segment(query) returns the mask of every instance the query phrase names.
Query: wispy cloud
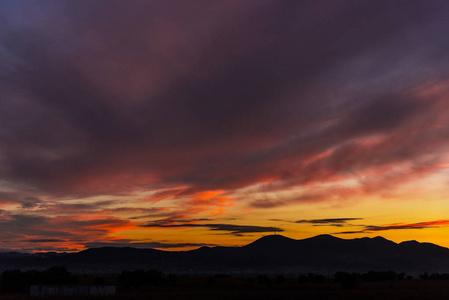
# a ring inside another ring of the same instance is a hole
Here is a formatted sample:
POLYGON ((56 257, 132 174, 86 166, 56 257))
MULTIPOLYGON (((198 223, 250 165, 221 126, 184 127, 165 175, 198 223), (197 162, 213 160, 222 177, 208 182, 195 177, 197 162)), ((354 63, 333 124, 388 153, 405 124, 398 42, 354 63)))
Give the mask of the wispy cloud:
POLYGON ((31 239, 27 240, 23 240, 23 242, 40 243, 57 243, 66 242, 66 240, 60 239, 31 239))
POLYGON ((436 220, 438 221, 421 222, 417 223, 405 224, 394 224, 383 226, 367 226, 364 231, 379 231, 392 230, 413 229, 435 228, 436 228, 449 225, 449 220, 436 220))
POLYGON ((187 248, 197 248, 201 247, 206 246, 210 247, 217 246, 216 244, 206 243, 178 243, 156 242, 136 242, 131 240, 123 239, 118 239, 113 241, 107 242, 90 242, 83 244, 88 248, 111 247, 123 247, 144 248, 163 249, 167 249, 180 248, 178 249, 187 248))
POLYGON ((189 223, 177 223, 177 222, 169 224, 165 222, 157 223, 159 222, 152 222, 147 224, 139 226, 145 227, 156 228, 180 228, 201 227, 206 228, 213 231, 223 231, 233 235, 237 235, 251 233, 283 232, 284 231, 282 228, 274 227, 256 226, 248 225, 223 224, 215 224, 209 223, 205 224, 189 223))
POLYGON ((365 233, 381 231, 397 230, 414 229, 421 229, 434 228, 438 228, 449 225, 449 220, 435 220, 437 221, 432 221, 406 224, 402 223, 393 224, 381 226, 376 226, 372 225, 366 226, 361 230, 353 231, 346 231, 334 233, 335 234, 344 234, 365 233))
POLYGON ((317 225, 333 226, 340 227, 347 225, 348 222, 352 221, 363 220, 363 218, 330 218, 326 219, 319 219, 299 220, 293 222, 296 223, 303 223, 317 225))

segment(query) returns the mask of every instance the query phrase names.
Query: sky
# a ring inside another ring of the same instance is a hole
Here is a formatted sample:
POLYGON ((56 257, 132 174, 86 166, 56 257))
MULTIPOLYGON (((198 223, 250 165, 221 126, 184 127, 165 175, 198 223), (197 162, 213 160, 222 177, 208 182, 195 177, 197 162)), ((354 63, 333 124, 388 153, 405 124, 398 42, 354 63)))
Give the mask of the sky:
POLYGON ((241 246, 273 232, 297 239, 328 233, 344 239, 381 236, 396 242, 415 240, 449 247, 449 43, 449 2, 444 0, 386 1, 189 0, 136 1, 132 0, 4 0, 0 2, 0 251, 74 251, 103 246, 128 246, 169 250, 186 250, 204 246, 241 246))

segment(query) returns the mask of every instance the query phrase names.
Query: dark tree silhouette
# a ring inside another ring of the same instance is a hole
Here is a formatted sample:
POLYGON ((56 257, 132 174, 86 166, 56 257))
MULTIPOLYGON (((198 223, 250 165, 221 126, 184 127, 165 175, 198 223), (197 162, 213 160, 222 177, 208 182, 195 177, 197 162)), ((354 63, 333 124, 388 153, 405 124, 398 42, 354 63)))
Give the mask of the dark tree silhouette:
POLYGON ((139 289, 146 287, 152 287, 162 285, 163 279, 161 272, 154 270, 137 270, 135 271, 124 271, 119 275, 118 280, 119 285, 126 289, 134 288, 139 289))
POLYGON ((358 274, 354 273, 341 272, 337 272, 334 276, 335 281, 339 282, 341 285, 343 289, 354 289, 358 287, 358 274))
POLYGON ((60 266, 56 266, 43 271, 32 270, 28 271, 22 271, 17 269, 13 270, 6 270, 2 273, 0 287, 3 292, 25 292, 28 286, 34 284, 71 284, 76 283, 76 277, 71 274, 65 267, 60 266))

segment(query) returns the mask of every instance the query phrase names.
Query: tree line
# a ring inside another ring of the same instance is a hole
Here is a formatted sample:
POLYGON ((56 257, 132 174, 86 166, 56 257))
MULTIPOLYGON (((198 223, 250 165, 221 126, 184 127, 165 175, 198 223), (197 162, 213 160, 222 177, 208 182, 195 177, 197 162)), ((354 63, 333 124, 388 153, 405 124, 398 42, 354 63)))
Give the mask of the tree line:
POLYGON ((3 271, 1 275, 0 282, 0 288, 2 292, 24 292, 30 285, 37 284, 76 284, 76 276, 72 275, 65 267, 61 266, 55 266, 43 271, 33 270, 23 271, 19 269, 7 270, 3 271))
MULTIPOLYGON (((415 278, 408 276, 404 273, 398 273, 391 271, 370 271, 365 273, 360 273, 338 272, 330 276, 325 276, 321 274, 308 273, 299 275, 295 278, 287 277, 281 274, 273 275, 260 274, 245 279, 247 287, 263 287, 267 288, 276 287, 282 287, 287 281, 291 283, 293 279, 297 285, 311 283, 336 282, 346 289, 357 288, 360 282, 389 281, 394 281, 418 279, 423 280, 449 280, 449 273, 424 273, 415 278)), ((6 293, 23 292, 27 292, 30 285, 57 285, 86 284, 86 283, 99 285, 106 284, 106 278, 100 276, 92 277, 92 275, 76 275, 69 272, 65 266, 56 266, 42 271, 34 270, 23 271, 19 269, 9 270, 3 271, 0 277, 0 291, 6 293)), ((180 278, 187 277, 173 274, 164 274, 157 270, 135 270, 133 271, 123 271, 118 275, 113 276, 113 283, 123 290, 138 290, 159 287, 171 287, 175 286, 180 278)), ((232 275, 222 274, 217 274, 209 277, 203 284, 206 286, 213 286, 223 278, 230 278, 232 275)))
MULTIPOLYGON (((6 293, 23 292, 27 292, 30 285, 62 285, 83 284, 87 283, 97 285, 102 285, 106 283, 105 277, 97 276, 90 278, 86 278, 92 276, 87 274, 81 275, 76 275, 69 272, 65 266, 57 266, 44 270, 33 270, 23 271, 19 269, 7 270, 3 271, 0 277, 0 291, 6 293)), ((139 288, 173 285, 176 281, 176 275, 169 275, 165 276, 160 272, 156 270, 137 270, 135 271, 124 271, 115 278, 114 282, 120 287, 124 289, 141 289, 139 288)))

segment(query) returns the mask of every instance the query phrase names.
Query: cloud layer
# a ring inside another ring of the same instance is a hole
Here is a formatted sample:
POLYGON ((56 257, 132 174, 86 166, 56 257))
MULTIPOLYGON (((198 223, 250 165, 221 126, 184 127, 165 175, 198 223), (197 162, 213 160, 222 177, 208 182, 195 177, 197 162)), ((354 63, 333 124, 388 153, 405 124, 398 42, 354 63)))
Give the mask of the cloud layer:
POLYGON ((344 234, 365 233, 383 231, 395 230, 414 229, 438 228, 443 227, 447 227, 449 224, 449 220, 434 220, 436 221, 431 221, 405 224, 401 223, 380 226, 376 225, 372 225, 364 226, 363 230, 355 231, 349 231, 339 232, 336 234, 344 234))
POLYGON ((176 222, 169 224, 165 222, 152 222, 148 224, 141 225, 142 227, 157 228, 179 228, 202 227, 207 228, 213 231, 218 231, 227 232, 233 235, 239 235, 249 233, 272 233, 285 231, 282 229, 277 227, 255 226, 242 225, 228 224, 212 224, 208 223, 204 224, 192 223, 184 223, 176 222))
MULTIPOLYGON (((60 237, 60 231, 50 232, 35 226, 65 216, 64 236, 87 234, 98 242, 108 242, 112 228, 149 228, 155 219, 179 220, 219 216, 234 206, 258 210, 309 203, 342 203, 348 199, 388 193, 407 183, 418 181, 444 169, 448 155, 448 48, 447 35, 449 6, 447 1, 249 1, 45 1, 36 2, 3 1, 0 5, 0 183, 0 205, 10 229, 1 234, 4 241, 19 233, 32 236, 29 243, 44 243, 60 237), (94 197, 106 197, 110 202, 100 204, 94 197), (83 203, 66 201, 85 199, 83 203)), ((273 231, 271 227, 227 224, 218 222, 192 225, 235 234, 273 231)), ((355 219, 334 219, 326 224, 338 224, 355 219)), ((298 223, 323 224, 306 218, 298 223)))

